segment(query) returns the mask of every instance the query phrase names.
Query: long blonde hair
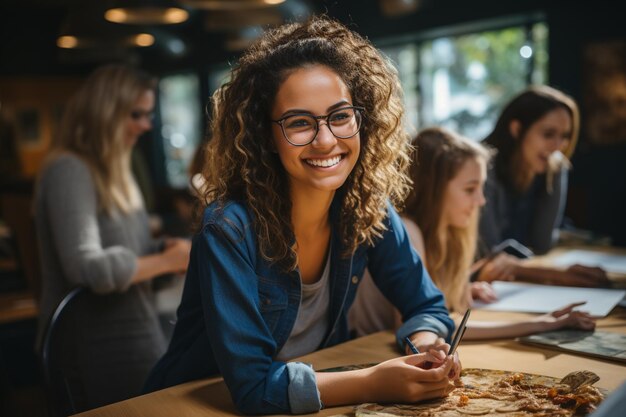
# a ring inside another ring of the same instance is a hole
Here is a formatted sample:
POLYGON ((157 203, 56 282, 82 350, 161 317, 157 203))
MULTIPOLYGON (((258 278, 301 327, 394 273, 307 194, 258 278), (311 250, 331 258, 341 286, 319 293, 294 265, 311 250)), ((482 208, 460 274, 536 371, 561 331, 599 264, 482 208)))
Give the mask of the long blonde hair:
POLYGON ((63 153, 70 153, 79 157, 88 165, 95 183, 99 200, 99 210, 111 214, 117 210, 127 213, 143 205, 140 193, 132 177, 130 161, 131 149, 125 142, 126 121, 140 95, 156 88, 156 80, 140 70, 120 65, 106 65, 94 71, 67 104, 53 147, 50 160, 63 153))
POLYGON ((444 293, 448 309, 456 311, 463 311, 469 306, 468 287, 469 271, 475 255, 477 238, 478 214, 477 209, 467 228, 461 228, 450 226, 445 227, 442 221, 444 210, 444 199, 448 185, 468 160, 475 160, 486 165, 490 157, 489 151, 479 144, 446 129, 436 127, 425 129, 419 132, 412 142, 414 148, 410 174, 415 186, 405 201, 404 215, 414 221, 423 233, 426 254, 425 258, 428 270, 435 283, 444 293))
POLYGON ((396 71, 388 60, 368 41, 335 20, 314 16, 306 22, 285 25, 265 33, 240 59, 230 81, 213 95, 212 137, 208 143, 203 175, 206 181, 201 203, 205 205, 213 201, 223 204, 228 200, 243 201, 253 213, 260 254, 267 260, 280 264, 287 270, 294 270, 297 264, 297 255, 292 246, 291 202, 285 170, 273 149, 270 112, 279 87, 291 70, 312 65, 324 65, 337 73, 349 88, 355 106, 366 107, 360 132, 361 152, 355 167, 337 194, 341 212, 339 230, 347 252, 352 252, 363 242, 372 242, 383 231, 388 202, 401 203, 408 190, 408 179, 405 170, 409 162, 409 141, 402 124, 403 112, 400 87, 396 71))

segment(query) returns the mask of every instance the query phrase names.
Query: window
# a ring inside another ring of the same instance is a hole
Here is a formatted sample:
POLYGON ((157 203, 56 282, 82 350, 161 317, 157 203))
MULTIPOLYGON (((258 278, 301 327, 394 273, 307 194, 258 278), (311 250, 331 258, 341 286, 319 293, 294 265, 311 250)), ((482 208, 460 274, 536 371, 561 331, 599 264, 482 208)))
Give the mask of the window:
POLYGON ((200 118, 202 113, 197 110, 203 108, 199 99, 200 88, 197 76, 193 74, 165 76, 159 81, 159 100, 161 120, 161 135, 163 139, 163 143, 165 158, 166 177, 169 185, 176 188, 186 188, 189 183, 189 176, 188 169, 202 134, 201 128, 202 122, 200 118))
POLYGON ((542 22, 455 36, 445 36, 380 48, 397 67, 404 94, 407 123, 413 135, 417 129, 434 125, 445 126, 473 139, 480 140, 490 132, 504 104, 529 84, 545 84, 547 80, 547 43, 548 31, 546 25, 542 22))

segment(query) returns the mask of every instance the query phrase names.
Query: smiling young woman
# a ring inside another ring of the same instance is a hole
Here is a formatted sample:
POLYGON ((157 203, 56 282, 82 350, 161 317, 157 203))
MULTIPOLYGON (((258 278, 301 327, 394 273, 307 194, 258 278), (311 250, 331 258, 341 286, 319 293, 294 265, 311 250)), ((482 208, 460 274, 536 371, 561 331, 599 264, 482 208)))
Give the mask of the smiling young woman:
POLYGON ((150 391, 221 372, 239 411, 251 414, 311 413, 326 406, 373 401, 411 402, 444 396, 461 369, 457 356, 445 357, 452 328, 443 300, 414 251, 393 204, 401 201, 409 186, 405 170, 410 146, 401 123, 403 113, 397 75, 391 64, 370 43, 335 20, 315 16, 304 23, 286 25, 268 32, 242 56, 229 82, 214 95, 213 125, 204 168, 203 220, 194 240, 190 265, 174 335, 167 353, 153 370, 145 389, 150 391), (349 340, 347 313, 366 266, 378 280, 385 293, 403 315, 403 323, 396 336, 401 348, 407 335, 425 353, 394 359, 369 369, 334 373, 317 372, 293 358, 349 340), (427 360, 436 364, 431 370, 418 367, 427 360))
MULTIPOLYGON (((496 151, 493 166, 489 169, 485 188, 486 204, 483 210, 480 223, 481 252, 486 256, 498 245, 507 240, 513 240, 516 247, 521 248, 528 253, 544 254, 553 247, 557 239, 566 203, 568 173, 570 166, 569 158, 573 154, 577 141, 579 129, 579 115, 578 106, 572 98, 560 91, 547 86, 535 86, 524 91, 510 101, 503 110, 493 130, 483 142, 496 151)), ((485 264, 478 275, 480 280, 519 279, 543 283, 550 281, 554 284, 584 286, 607 286, 609 281, 604 270, 576 265, 565 271, 526 267, 514 257, 502 252, 485 264)))

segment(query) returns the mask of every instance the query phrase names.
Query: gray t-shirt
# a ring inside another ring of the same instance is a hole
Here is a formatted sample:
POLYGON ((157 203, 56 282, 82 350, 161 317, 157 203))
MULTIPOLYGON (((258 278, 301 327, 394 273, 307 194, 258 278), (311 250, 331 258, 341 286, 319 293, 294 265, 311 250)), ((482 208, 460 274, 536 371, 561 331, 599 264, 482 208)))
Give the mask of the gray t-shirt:
POLYGON ((276 360, 285 361, 313 352, 318 348, 327 332, 328 328, 329 291, 330 259, 330 250, 324 270, 320 279, 316 282, 312 284, 301 284, 302 292, 300 306, 294 327, 286 343, 277 355, 276 360))

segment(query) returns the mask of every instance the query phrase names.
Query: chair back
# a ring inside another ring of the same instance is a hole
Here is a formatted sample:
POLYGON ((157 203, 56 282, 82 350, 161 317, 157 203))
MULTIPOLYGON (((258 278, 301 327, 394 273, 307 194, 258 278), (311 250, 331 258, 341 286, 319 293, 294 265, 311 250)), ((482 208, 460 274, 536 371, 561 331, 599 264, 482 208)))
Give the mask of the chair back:
POLYGON ((70 330, 68 324, 65 319, 81 295, 88 292, 84 287, 78 287, 73 289, 64 297, 55 310, 47 326, 42 343, 41 354, 41 362, 48 405, 49 416, 58 417, 71 415, 81 411, 81 407, 78 403, 76 390, 71 381, 72 377, 71 372, 66 366, 67 360, 67 355, 71 355, 71 346, 64 346, 64 334, 70 330))

